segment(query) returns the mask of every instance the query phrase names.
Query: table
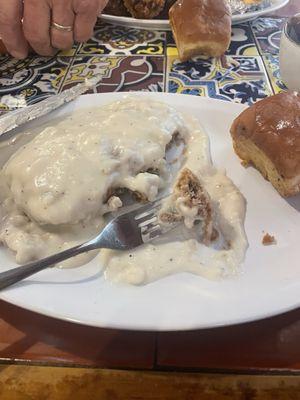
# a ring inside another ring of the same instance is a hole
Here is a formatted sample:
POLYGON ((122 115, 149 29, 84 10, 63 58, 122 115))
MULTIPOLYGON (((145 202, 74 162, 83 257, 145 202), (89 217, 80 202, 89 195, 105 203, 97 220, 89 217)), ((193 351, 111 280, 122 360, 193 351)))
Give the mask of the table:
MULTIPOLYGON (((119 331, 86 327, 45 317, 0 301, 0 399, 87 399, 91 398, 112 399, 191 399, 195 398, 216 399, 300 399, 300 311, 296 310, 280 316, 252 323, 222 328, 198 331, 165 333, 119 331)), ((5 113, 17 106, 9 101, 11 94, 19 96, 18 108, 33 103, 67 88, 96 73, 103 74, 103 80, 96 90, 101 92, 134 90, 165 91, 198 95, 251 104, 261 98, 284 89, 278 66, 278 49, 282 25, 286 17, 300 10, 300 0, 292 0, 288 6, 273 15, 234 27, 232 43, 227 55, 220 60, 188 62, 183 64, 177 61, 174 43, 169 33, 120 28, 98 23, 93 40, 51 58, 33 56, 23 61, 18 61, 5 57, 0 58, 0 113, 5 113)))
POLYGON ((281 81, 278 62, 278 56, 281 32, 285 18, 279 17, 259 18, 250 23, 244 23, 234 26, 231 45, 226 55, 220 59, 204 60, 198 59, 192 62, 181 63, 177 57, 177 51, 171 33, 127 28, 106 24, 99 20, 92 40, 76 46, 69 51, 60 53, 56 56, 49 58, 33 56, 21 61, 5 57, 0 58, 0 112, 6 112, 12 109, 32 104, 52 95, 60 92, 96 74, 102 75, 102 80, 95 90, 99 92, 124 91, 163 91, 205 96, 235 102, 251 104, 260 99, 284 89, 284 85, 281 81), (20 100, 12 104, 11 95, 16 96, 20 100))

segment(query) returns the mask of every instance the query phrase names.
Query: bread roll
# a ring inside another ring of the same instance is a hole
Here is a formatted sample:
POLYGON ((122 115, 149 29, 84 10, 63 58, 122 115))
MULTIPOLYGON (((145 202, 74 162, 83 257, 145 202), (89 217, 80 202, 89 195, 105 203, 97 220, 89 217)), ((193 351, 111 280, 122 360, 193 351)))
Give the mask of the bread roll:
POLYGON ((288 91, 272 96, 258 102, 254 105, 244 111, 233 123, 231 130, 234 148, 238 156, 246 163, 252 163, 262 174, 265 178, 269 180, 279 193, 284 197, 292 196, 300 192, 300 93, 288 91))
POLYGON ((216 57, 225 53, 229 46, 231 38, 231 12, 227 0, 179 0, 170 8, 169 15, 171 25, 181 61, 185 61, 193 57, 201 55, 216 57))

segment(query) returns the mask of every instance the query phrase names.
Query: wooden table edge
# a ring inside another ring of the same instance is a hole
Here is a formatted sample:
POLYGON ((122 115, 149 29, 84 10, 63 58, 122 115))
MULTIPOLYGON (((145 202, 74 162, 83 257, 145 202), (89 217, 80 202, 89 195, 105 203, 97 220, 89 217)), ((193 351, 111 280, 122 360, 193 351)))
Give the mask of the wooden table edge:
POLYGON ((210 374, 189 372, 133 371, 90 368, 76 368, 11 365, 2 365, 0 367, 0 395, 1 399, 23 400, 25 395, 32 400, 46 398, 47 400, 101 398, 101 400, 116 398, 120 400, 136 398, 174 400, 184 398, 195 398, 204 393, 210 393, 208 399, 258 399, 271 400, 275 392, 279 399, 299 398, 300 390, 300 376, 276 375, 278 376, 262 375, 210 374))

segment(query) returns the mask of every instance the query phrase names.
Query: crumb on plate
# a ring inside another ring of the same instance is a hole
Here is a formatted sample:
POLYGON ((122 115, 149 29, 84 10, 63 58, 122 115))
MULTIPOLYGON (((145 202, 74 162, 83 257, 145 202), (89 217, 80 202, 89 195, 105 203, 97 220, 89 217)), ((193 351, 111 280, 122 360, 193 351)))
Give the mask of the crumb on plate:
POLYGON ((262 243, 264 246, 275 245, 277 244, 276 238, 268 233, 267 233, 263 236, 262 243))

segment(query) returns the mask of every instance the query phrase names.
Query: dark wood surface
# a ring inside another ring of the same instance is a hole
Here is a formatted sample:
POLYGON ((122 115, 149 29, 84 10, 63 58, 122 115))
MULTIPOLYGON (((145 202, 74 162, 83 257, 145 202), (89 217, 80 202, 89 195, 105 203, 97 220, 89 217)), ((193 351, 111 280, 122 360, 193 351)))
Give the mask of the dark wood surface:
MULTIPOLYGON (((200 331, 176 333, 149 333, 129 332, 91 328, 57 320, 33 313, 0 301, 0 357, 3 361, 16 363, 20 361, 50 365, 95 366, 111 368, 150 369, 188 369, 242 371, 273 371, 277 369, 287 373, 293 370, 300 371, 300 310, 266 320, 244 325, 200 331)), ((300 0, 292 0, 289 5, 276 14, 286 16, 300 12, 300 0)), ((0 399, 3 387, 0 381, 0 399)), ((255 397, 242 397, 251 399, 255 397)))
POLYGON ((0 301, 0 358, 11 360, 29 360, 57 365, 77 365, 119 368, 148 369, 153 367, 155 354, 155 334, 144 332, 130 332, 114 330, 99 329, 58 320, 31 312, 0 301))
POLYGON ((4 302, 0 302, 0 357, 5 360, 41 363, 48 365, 64 365, 115 368, 148 369, 198 369, 204 371, 224 371, 241 372, 246 371, 261 372, 273 370, 284 371, 300 371, 300 310, 257 322, 229 327, 197 331, 159 333, 110 330, 87 327, 46 317, 14 306, 4 302))
POLYGON ((300 399, 300 378, 295 376, 271 376, 231 375, 225 374, 219 375, 211 374, 141 371, 129 371, 77 368, 65 368, 18 366, 0 366, 0 400, 296 400, 300 399))
POLYGON ((157 364, 164 367, 191 368, 204 370, 235 371, 252 371, 258 372, 274 370, 290 370, 300 371, 300 309, 287 314, 257 322, 222 328, 191 332, 163 333, 158 335, 157 354, 157 364))

